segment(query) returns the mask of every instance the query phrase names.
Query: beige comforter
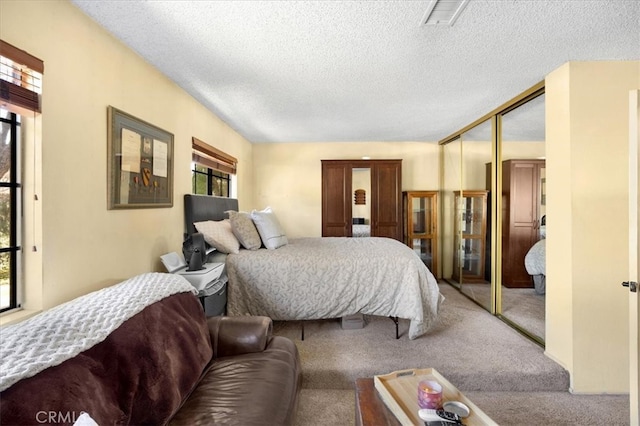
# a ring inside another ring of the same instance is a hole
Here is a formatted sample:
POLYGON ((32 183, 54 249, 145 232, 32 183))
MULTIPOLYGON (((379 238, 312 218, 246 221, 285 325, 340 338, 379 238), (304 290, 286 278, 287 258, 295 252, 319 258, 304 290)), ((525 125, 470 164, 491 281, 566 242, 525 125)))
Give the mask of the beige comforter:
POLYGON ((239 254, 229 254, 226 260, 228 278, 228 315, 264 315, 276 320, 291 320, 337 318, 358 313, 383 316, 392 316, 410 320, 409 338, 414 339, 427 332, 437 318, 439 306, 444 297, 440 294, 436 279, 416 254, 407 246, 395 240, 375 237, 371 238, 311 238, 291 239, 287 245, 275 250, 262 249, 255 251, 241 250, 239 254))

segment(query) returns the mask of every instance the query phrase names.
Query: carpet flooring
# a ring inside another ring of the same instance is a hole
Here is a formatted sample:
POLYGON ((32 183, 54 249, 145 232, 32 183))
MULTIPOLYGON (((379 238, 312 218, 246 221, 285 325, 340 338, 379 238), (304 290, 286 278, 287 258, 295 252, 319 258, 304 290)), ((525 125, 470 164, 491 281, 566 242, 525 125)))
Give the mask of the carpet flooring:
POLYGON ((396 340, 394 323, 389 318, 368 316, 363 329, 343 330, 339 320, 304 321, 305 339, 301 341, 301 322, 274 322, 274 334, 290 337, 296 344, 302 357, 303 381, 296 426, 347 426, 355 424, 355 399, 354 384, 356 379, 413 368, 435 368, 500 425, 589 425, 608 424, 623 425, 629 423, 629 401, 627 395, 573 395, 568 392, 569 384, 568 372, 544 355, 544 350, 469 300, 448 284, 440 284, 441 291, 445 298, 437 324, 426 335, 414 340, 407 339, 408 321, 400 320, 400 339, 396 340))
MULTIPOLYGON (((543 341, 545 336, 545 295, 536 294, 533 288, 508 288, 503 286, 501 290, 502 294, 502 313, 505 317, 527 330, 534 335, 540 337, 543 341)), ((463 284, 462 291, 464 293, 488 310, 491 304, 491 291, 490 284, 463 284)))

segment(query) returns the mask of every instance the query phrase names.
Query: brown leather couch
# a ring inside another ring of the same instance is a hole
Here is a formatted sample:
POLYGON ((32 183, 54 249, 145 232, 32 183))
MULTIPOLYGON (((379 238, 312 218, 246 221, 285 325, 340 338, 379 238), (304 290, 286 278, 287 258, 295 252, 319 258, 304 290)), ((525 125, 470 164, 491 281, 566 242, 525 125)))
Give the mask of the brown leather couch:
MULTIPOLYGON (((0 393, 0 423, 7 425, 72 424, 87 414, 99 425, 242 425, 292 425, 294 421, 301 384, 301 368, 298 350, 293 342, 286 338, 272 335, 272 321, 266 317, 206 317, 198 300, 192 293, 178 293, 149 305, 110 332, 104 340, 58 364, 53 364, 31 376, 24 377, 0 393)), ((14 333, 19 337, 20 329, 5 329, 2 333, 14 333)), ((59 316, 45 318, 49 323, 58 321, 59 316)))
POLYGON ((298 352, 294 342, 283 337, 271 335, 272 323, 268 317, 213 317, 208 319, 209 330, 214 353, 212 361, 195 389, 178 412, 170 421, 170 425, 209 425, 213 424, 258 425, 293 425, 299 392, 301 385, 301 372, 298 352))

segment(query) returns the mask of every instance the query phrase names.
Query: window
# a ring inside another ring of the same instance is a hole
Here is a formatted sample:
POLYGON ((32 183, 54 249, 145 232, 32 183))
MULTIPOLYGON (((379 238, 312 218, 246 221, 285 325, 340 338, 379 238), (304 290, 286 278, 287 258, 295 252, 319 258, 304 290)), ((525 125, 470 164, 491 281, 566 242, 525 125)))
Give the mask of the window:
POLYGON ((236 173, 237 160, 233 157, 201 141, 196 138, 192 138, 192 193, 196 194, 211 195, 227 197, 231 197, 231 176, 236 173))
POLYGON ((21 125, 29 126, 31 116, 41 111, 42 75, 44 71, 43 61, 0 39, 0 313, 20 307, 21 303, 19 293, 22 289, 23 266, 22 261, 23 250, 21 243, 24 234, 22 204, 24 189, 22 183, 23 164, 21 125))
POLYGON ((20 151, 20 117, 16 114, 0 108, 0 312, 18 307, 17 292, 18 275, 20 264, 20 228, 21 208, 20 159, 19 155, 20 151))
POLYGON ((230 196, 231 177, 229 174, 222 172, 194 163, 192 164, 192 194, 212 195, 226 197, 230 196))

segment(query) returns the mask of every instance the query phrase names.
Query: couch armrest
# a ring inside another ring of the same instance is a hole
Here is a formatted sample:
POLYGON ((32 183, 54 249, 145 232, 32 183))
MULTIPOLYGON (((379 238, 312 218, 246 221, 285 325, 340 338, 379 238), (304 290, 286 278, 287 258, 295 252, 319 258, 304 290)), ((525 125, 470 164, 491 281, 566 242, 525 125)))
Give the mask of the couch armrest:
POLYGON ((241 316, 235 317, 218 316, 208 318, 209 332, 213 349, 213 358, 223 357, 248 353, 261 352, 265 349, 272 332, 272 321, 269 317, 259 316, 241 316))

